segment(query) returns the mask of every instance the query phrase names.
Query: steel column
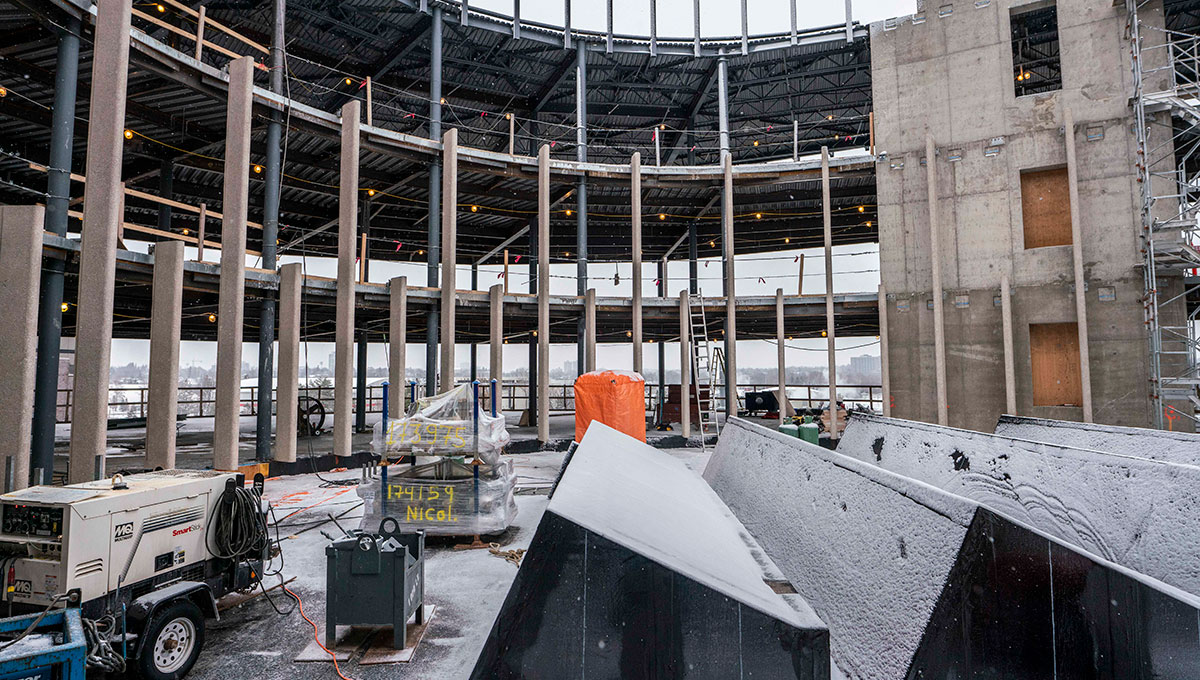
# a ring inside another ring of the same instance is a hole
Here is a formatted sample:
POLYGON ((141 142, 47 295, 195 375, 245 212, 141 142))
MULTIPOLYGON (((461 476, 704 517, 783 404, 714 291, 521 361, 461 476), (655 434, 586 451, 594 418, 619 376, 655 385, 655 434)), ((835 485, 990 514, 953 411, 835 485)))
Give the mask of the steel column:
MULTIPOLYGON (((586 176, 581 174, 577 187, 577 225, 576 229, 577 295, 584 297, 588 288, 588 209, 586 176)), ((577 161, 587 162, 587 84, 586 41, 576 41, 577 161)), ((582 374, 586 359, 583 346, 577 343, 577 371, 582 374)), ((581 317, 578 322, 578 337, 582 337, 586 332, 586 320, 581 317)))
POLYGON ((591 372, 597 370, 596 359, 596 290, 589 288, 584 295, 585 305, 585 363, 582 372, 591 372))
MULTIPOLYGON (((271 461, 272 389, 274 385, 274 357, 277 303, 272 297, 264 297, 259 302, 260 307, 256 436, 256 460, 263 462, 271 461)), ((279 214, 282 170, 281 161, 282 118, 281 111, 271 110, 266 133, 262 244, 262 268, 270 270, 276 269, 279 214)), ((271 56, 270 89, 275 94, 283 95, 286 0, 274 0, 271 56)))
MULTIPOLYGON (((45 259, 41 275, 41 294, 38 318, 36 368, 32 437, 31 468, 42 472, 43 478, 32 480, 34 484, 49 484, 53 461, 62 324, 62 313, 65 261, 57 258, 45 259)), ((62 236, 67 235, 68 209, 70 198, 70 174, 72 167, 77 86, 79 66, 79 35, 81 31, 79 18, 70 17, 59 35, 55 76, 55 86, 47 179, 47 195, 44 230, 62 236)))
POLYGON ((499 389, 503 387, 503 323, 504 317, 503 284, 495 284, 489 290, 490 324, 490 358, 489 365, 490 379, 496 381, 499 389))
POLYGON ((786 416, 788 410, 786 406, 786 358, 784 300, 784 293, 782 288, 777 288, 775 304, 776 310, 777 373, 778 405, 778 411, 781 419, 786 416))
POLYGON ((728 111, 728 67, 727 58, 723 55, 718 58, 718 117, 720 150, 723 154, 729 152, 730 148, 729 118, 728 111))
POLYGON ((680 410, 681 435, 686 439, 690 437, 691 429, 690 415, 691 361, 692 363, 690 328, 690 307, 687 290, 679 292, 679 321, 681 370, 680 375, 680 410))
POLYGON ((360 432, 366 430, 367 391, 368 334, 364 331, 359 331, 357 335, 355 369, 356 374, 355 389, 355 430, 360 432))
MULTIPOLYGON (((430 164, 428 212, 427 221, 427 286, 435 289, 439 286, 441 195, 441 172, 440 159, 435 159, 430 164)), ((429 130, 431 139, 439 141, 442 136, 442 103, 443 37, 443 16, 441 7, 436 5, 432 8, 431 41, 430 116, 429 130)), ((438 391, 437 374, 438 369, 439 315, 438 303, 433 301, 426 317, 426 394, 433 394, 438 391)))
POLYGON ((642 277, 642 214, 641 163, 640 152, 634 152, 631 161, 631 210, 632 232, 632 299, 631 340, 633 359, 633 371, 640 374, 643 370, 643 330, 642 307, 643 284, 642 277))
POLYGON ((550 226, 550 200, 549 145, 541 145, 538 156, 538 204, 537 275, 538 343, 537 382, 539 388, 537 396, 537 418, 538 440, 543 443, 549 442, 549 385, 550 337, 549 302, 550 274, 549 258, 550 226))

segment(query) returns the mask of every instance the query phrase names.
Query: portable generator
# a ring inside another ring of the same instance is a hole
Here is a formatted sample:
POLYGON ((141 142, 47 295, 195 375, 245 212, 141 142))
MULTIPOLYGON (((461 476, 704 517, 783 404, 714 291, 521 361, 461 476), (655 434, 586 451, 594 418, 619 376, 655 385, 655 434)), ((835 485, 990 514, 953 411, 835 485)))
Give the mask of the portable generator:
POLYGON ((194 663, 203 644, 205 618, 217 618, 216 599, 230 592, 251 588, 260 581, 269 546, 261 477, 256 477, 253 489, 246 489, 242 474, 170 469, 60 487, 33 487, 0 496, 0 572, 6 583, 3 599, 10 615, 48 609, 64 604, 67 592, 79 591, 85 626, 91 624, 102 649, 89 649, 89 663, 95 655, 104 671, 119 670, 127 659, 135 663, 142 677, 174 680, 185 675, 194 663))

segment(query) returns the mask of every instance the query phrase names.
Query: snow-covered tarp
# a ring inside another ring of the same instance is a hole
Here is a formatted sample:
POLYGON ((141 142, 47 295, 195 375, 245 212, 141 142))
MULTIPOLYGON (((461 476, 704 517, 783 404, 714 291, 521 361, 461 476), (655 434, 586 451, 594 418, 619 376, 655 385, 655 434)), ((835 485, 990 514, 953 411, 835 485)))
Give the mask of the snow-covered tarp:
POLYGON ((855 679, 903 679, 973 518, 975 504, 738 418, 729 420, 703 476, 830 629, 831 656, 848 677, 855 679))
POLYGON ((1167 462, 1200 466, 1200 434, 1055 420, 1002 414, 995 428, 995 434, 1007 437, 1139 457, 1167 462))
POLYGON ((1200 596, 1200 467, 1024 440, 867 414, 854 414, 837 449, 841 453, 969 499, 1090 553, 1200 596))
POLYGON ((510 441, 503 416, 492 416, 475 401, 471 384, 464 384, 446 392, 417 400, 403 418, 383 420, 374 426, 372 442, 373 452, 387 458, 411 455, 461 457, 469 460, 477 456, 488 464, 496 464, 502 450, 510 441))

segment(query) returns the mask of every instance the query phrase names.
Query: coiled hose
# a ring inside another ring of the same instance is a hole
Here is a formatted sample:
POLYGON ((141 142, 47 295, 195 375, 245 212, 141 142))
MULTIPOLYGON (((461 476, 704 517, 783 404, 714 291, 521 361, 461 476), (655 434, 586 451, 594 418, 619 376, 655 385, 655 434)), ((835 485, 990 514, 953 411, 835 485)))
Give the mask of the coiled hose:
POLYGON ((261 509, 261 498, 256 491, 237 486, 225 488, 214 509, 209 523, 210 527, 207 538, 209 551, 216 557, 237 561, 262 557, 268 545, 269 539, 267 520, 261 509))

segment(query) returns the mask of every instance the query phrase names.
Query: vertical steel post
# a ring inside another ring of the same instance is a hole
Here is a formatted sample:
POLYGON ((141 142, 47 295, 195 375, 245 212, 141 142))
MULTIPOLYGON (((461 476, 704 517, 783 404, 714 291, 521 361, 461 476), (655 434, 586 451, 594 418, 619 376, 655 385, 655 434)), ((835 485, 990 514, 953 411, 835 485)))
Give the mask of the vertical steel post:
MULTIPOLYGON (((473 338, 469 348, 469 356, 470 364, 469 368, 470 374, 470 380, 474 381, 478 379, 478 344, 473 338)), ((474 291, 478 290, 478 263, 471 263, 471 290, 474 291)))
MULTIPOLYGON (((537 335, 535 331, 529 335, 529 346, 528 369, 529 380, 528 385, 528 407, 529 417, 528 422, 531 427, 538 424, 538 414, 537 403, 539 399, 538 367, 539 359, 537 335)), ((538 287, 538 235, 539 229, 529 228, 529 255, 528 260, 529 276, 528 293, 536 296, 538 287)))
MULTIPOLYGON (((658 364, 658 374, 657 378, 658 386, 658 407, 659 419, 658 426, 662 429, 668 429, 669 425, 665 419, 666 392, 665 371, 665 342, 659 341, 658 346, 658 352, 657 356, 658 364)), ((664 256, 658 263, 658 297, 666 299, 667 295, 667 260, 664 256)))
POLYGON ((692 359, 690 329, 690 306, 687 291, 681 290, 679 294, 679 311, 680 357, 681 366, 680 377, 680 412, 681 434, 685 439, 690 437, 691 425, 690 413, 691 397, 690 393, 691 383, 691 365, 692 359))
POLYGON ((737 415, 736 323, 736 292, 734 218, 734 204, 731 154, 727 151, 723 153, 724 181, 722 199, 722 245, 724 289, 726 312, 724 345, 725 357, 726 414, 729 418, 737 415))
MULTIPOLYGON (((277 301, 269 296, 261 299, 260 304, 256 437, 256 461, 263 462, 271 461, 272 389, 274 385, 274 349, 277 301)), ((266 132, 264 194, 262 242, 262 268, 270 270, 276 269, 279 216, 282 171, 281 160, 282 116, 281 111, 271 110, 266 132)), ((286 0, 274 0, 274 17, 270 55, 271 59, 270 88, 274 94, 283 94, 286 0)))
MULTIPOLYGON (((585 174, 581 174, 577 186, 577 225, 576 229, 577 293, 580 297, 585 296, 588 288, 588 218, 587 183, 585 174)), ((576 41, 576 96, 577 118, 577 160, 582 163, 587 161, 587 82, 586 41, 576 41)), ((577 372, 582 375, 586 361, 584 346, 577 342, 577 372)), ((583 337, 586 332, 586 320, 582 316, 578 321, 578 337, 583 337)))
POLYGON ((538 441, 545 443, 549 441, 549 398, 550 322, 549 288, 551 283, 549 258, 550 240, 550 198, 549 145, 541 145, 538 157, 538 232, 537 253, 538 283, 537 287, 538 333, 537 383, 539 387, 537 398, 538 424, 538 441))
POLYGON ((688 231, 689 282, 689 292, 694 295, 699 293, 698 274, 698 220, 693 220, 689 226, 688 231))
POLYGON ((356 394, 355 430, 360 432, 366 430, 367 394, 367 368, 368 346, 368 334, 362 330, 358 335, 356 351, 356 394))
MULTIPOLYGON (((441 195, 441 172, 440 159, 434 158, 429 167, 429 192, 427 226, 427 286, 435 289, 439 286, 441 195)), ((442 133, 442 106, 443 16, 441 7, 436 5, 432 7, 431 44, 430 113, 429 133, 432 140, 440 140, 442 133)), ((438 300, 429 300, 430 309, 426 317, 426 395, 437 393, 439 317, 438 300)))
MULTIPOLYGON (((35 388, 32 433, 31 468, 43 472, 44 478, 31 480, 35 484, 50 484, 48 472, 53 469, 54 434, 56 420, 58 379, 60 358, 65 261, 57 258, 45 259, 41 277, 41 293, 38 320, 35 388)), ((44 229, 63 237, 67 232, 77 87, 79 64, 79 35, 81 30, 79 18, 70 17, 59 35, 55 76, 55 87, 47 181, 47 197, 44 229)))
POLYGON ((727 58, 722 54, 718 60, 718 115, 720 150, 723 154, 730 152, 730 141, 728 107, 728 67, 727 58))
POLYGON ((785 311, 784 304, 784 292, 782 288, 777 288, 775 302, 776 310, 776 332, 777 354, 777 380, 778 412, 781 420, 786 416, 789 410, 787 406, 786 379, 785 311))
POLYGON ((397 398, 391 400, 389 417, 397 419, 405 412, 403 384, 405 385, 407 331, 407 277, 394 277, 389 282, 389 382, 397 387, 397 398))
POLYGON ((631 326, 632 364, 634 372, 641 374, 643 370, 643 328, 642 309, 643 305, 642 256, 642 201, 641 178, 641 157, 639 152, 635 152, 631 159, 631 211, 632 233, 632 311, 631 326))

